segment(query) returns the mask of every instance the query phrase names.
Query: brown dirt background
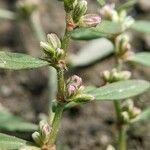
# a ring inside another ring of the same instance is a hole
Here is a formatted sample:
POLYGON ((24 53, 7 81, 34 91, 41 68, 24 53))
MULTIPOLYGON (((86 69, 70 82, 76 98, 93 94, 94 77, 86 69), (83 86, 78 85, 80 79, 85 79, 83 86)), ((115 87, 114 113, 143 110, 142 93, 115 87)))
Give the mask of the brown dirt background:
MULTIPOLYGON (((58 144, 65 150, 105 150, 108 144, 116 144, 116 131, 114 123, 115 121, 115 114, 111 103, 105 102, 97 103, 87 104, 73 108, 65 112, 62 120, 59 138, 60 140, 58 144)), ((47 113, 48 95, 48 72, 46 67, 41 69, 20 71, 0 70, 0 103, 11 112, 22 117, 27 120, 33 122, 37 122, 41 113, 47 113)), ((15 22, 6 20, 0 20, 0 49, 15 52, 21 52, 30 54, 34 56, 40 56, 39 44, 26 21, 15 22)), ((46 33, 56 32, 60 37, 63 35, 64 29, 64 11, 61 3, 56 0, 43 0, 40 5, 39 12, 42 24, 46 33)), ((100 73, 104 70, 114 67, 114 61, 111 56, 101 61, 99 61, 90 66, 83 68, 74 69, 66 75, 76 74, 82 77, 85 85, 100 85, 103 83, 100 77, 100 73)), ((128 131, 128 150, 150 150, 150 126, 149 122, 134 124, 128 131)), ((146 19, 150 19, 150 1, 146 0, 140 0, 131 12, 135 18, 146 19)), ((134 46, 135 51, 150 51, 150 36, 145 34, 144 35, 133 33, 132 41, 134 46)), ((150 69, 142 66, 124 66, 133 71, 133 78, 137 78, 150 80, 150 69)), ((136 98, 136 105, 142 109, 147 108, 150 104, 149 98, 150 96, 150 92, 146 92, 146 93, 136 98)), ((0 0, 0 8, 4 8, 14 10, 15 0, 0 0)), ((89 12, 98 12, 99 8, 95 0, 88 0, 89 4, 89 12)), ((72 41, 71 48, 72 51, 77 51, 82 45, 86 44, 86 42, 72 41)), ((30 139, 30 133, 10 133, 26 139, 30 139)))

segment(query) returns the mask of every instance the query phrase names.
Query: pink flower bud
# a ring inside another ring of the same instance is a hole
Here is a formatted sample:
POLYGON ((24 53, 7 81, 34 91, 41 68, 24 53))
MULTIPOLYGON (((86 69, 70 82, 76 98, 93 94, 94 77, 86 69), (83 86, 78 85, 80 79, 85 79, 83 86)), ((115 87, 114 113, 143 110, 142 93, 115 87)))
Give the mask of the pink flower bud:
POLYGON ((101 19, 99 15, 95 14, 88 14, 84 16, 81 18, 79 25, 80 24, 79 26, 86 27, 94 27, 101 22, 101 19))
POLYGON ((78 77, 80 76, 74 75, 69 79, 70 81, 69 82, 73 84, 75 86, 79 88, 82 84, 82 78, 78 77))
POLYGON ((77 89, 75 86, 70 84, 70 85, 67 86, 68 94, 70 96, 74 95, 76 93, 77 89))
POLYGON ((108 4, 104 6, 100 9, 100 14, 103 18, 108 19, 112 19, 113 14, 115 11, 115 5, 113 4, 108 4))

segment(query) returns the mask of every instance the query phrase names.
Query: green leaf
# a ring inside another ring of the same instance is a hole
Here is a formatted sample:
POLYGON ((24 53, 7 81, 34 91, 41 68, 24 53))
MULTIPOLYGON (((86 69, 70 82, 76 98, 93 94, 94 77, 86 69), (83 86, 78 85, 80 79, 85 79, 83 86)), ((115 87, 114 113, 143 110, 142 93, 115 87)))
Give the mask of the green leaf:
POLYGON ((71 37, 76 40, 89 40, 98 38, 103 37, 110 38, 110 37, 120 33, 122 32, 122 28, 121 23, 114 22, 110 21, 103 20, 100 24, 95 27, 89 28, 78 28, 72 31, 74 32, 71 33, 71 37))
POLYGON ((13 12, 7 10, 1 9, 0 10, 0 19, 4 19, 15 20, 17 17, 17 15, 13 12))
POLYGON ((100 38, 102 39, 98 39, 90 41, 87 45, 82 48, 81 49, 76 55, 71 55, 70 58, 72 66, 77 67, 86 66, 91 64, 98 60, 102 59, 107 56, 111 54, 113 51, 113 44, 108 40, 104 38, 100 38))
POLYGON ((23 146, 34 146, 31 148, 36 148, 38 147, 33 147, 35 146, 31 143, 21 139, 17 138, 13 136, 11 136, 4 134, 0 133, 0 150, 15 150, 21 148, 23 146))
POLYGON ((97 32, 95 29, 96 28, 78 28, 74 30, 73 30, 71 34, 71 37, 76 40, 87 40, 96 39, 102 37, 106 37, 106 35, 102 33, 97 32))
POLYGON ((121 33, 122 31, 122 24, 117 22, 107 21, 105 20, 103 21, 97 25, 95 30, 98 32, 108 34, 106 35, 112 34, 110 35, 115 35, 121 33))
POLYGON ((122 4, 118 7, 117 6, 117 11, 126 10, 130 8, 137 3, 137 0, 128 0, 128 1, 122 4))
POLYGON ((18 131, 22 132, 22 131, 24 132, 37 130, 37 125, 24 121, 22 118, 15 116, 8 112, 0 112, 0 130, 13 131, 18 131))
POLYGON ((17 70, 22 69, 26 69, 37 68, 42 67, 48 65, 48 62, 42 60, 37 58, 35 58, 29 55, 18 53, 5 52, 1 51, 0 54, 0 68, 9 69, 17 70))
POLYGON ((140 52, 142 53, 137 53, 133 56, 130 58, 129 57, 127 61, 136 63, 141 64, 147 66, 149 66, 150 68, 150 53, 148 52, 140 52))
POLYGON ((140 21, 135 21, 133 25, 132 24, 131 28, 139 32, 148 33, 150 33, 150 27, 149 29, 150 25, 150 21, 142 20, 138 20, 140 21))
POLYGON ((94 96, 95 96, 96 101, 97 100, 117 100, 124 99, 138 95, 144 92, 150 88, 150 83, 146 81, 142 80, 129 80, 125 81, 120 81, 115 83, 109 84, 105 86, 98 88, 91 88, 91 91, 88 87, 88 90, 85 89, 85 93, 90 94, 94 96))
POLYGON ((149 120, 150 118, 150 107, 146 109, 142 112, 141 111, 141 115, 140 113, 136 118, 131 121, 131 123, 133 123, 141 121, 149 120))
POLYGON ((97 1, 101 7, 102 6, 105 5, 105 0, 97 0, 97 1))

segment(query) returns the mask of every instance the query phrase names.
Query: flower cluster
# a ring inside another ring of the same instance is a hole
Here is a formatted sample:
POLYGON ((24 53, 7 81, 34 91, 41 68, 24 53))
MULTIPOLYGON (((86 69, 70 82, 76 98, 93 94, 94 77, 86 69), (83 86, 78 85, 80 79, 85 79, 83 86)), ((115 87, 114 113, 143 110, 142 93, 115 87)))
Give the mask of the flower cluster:
POLYGON ((118 22, 122 23, 123 30, 127 29, 128 28, 134 23, 134 19, 130 16, 127 16, 127 14, 125 10, 119 11, 119 13, 116 9, 115 11, 115 4, 107 4, 101 8, 100 11, 100 15, 101 15, 103 19, 108 20, 115 21, 113 22, 118 22))
POLYGON ((131 73, 128 71, 117 71, 117 69, 113 69, 110 71, 107 70, 103 72, 103 78, 105 81, 110 83, 124 80, 128 80, 131 76, 131 73))
POLYGON ((76 75, 74 75, 67 80, 66 89, 66 93, 67 101, 83 102, 84 100, 84 102, 87 101, 93 100, 94 98, 93 96, 86 94, 84 94, 83 89, 84 91, 84 87, 82 85, 82 79, 76 75))
POLYGON ((133 100, 130 99, 126 101, 125 102, 122 106, 122 110, 121 117, 122 115, 122 120, 124 123, 128 123, 132 120, 136 118, 141 112, 142 111, 138 108, 134 106, 133 100))
POLYGON ((68 18, 67 19, 67 29, 70 30, 70 31, 79 26, 80 27, 93 27, 100 23, 101 19, 99 15, 95 14, 86 14, 87 10, 87 1, 83 0, 64 0, 64 3, 65 11, 70 14, 68 18))
POLYGON ((58 38, 56 34, 52 33, 50 34, 48 34, 47 37, 47 42, 40 42, 40 45, 42 49, 46 55, 46 56, 48 60, 51 64, 52 66, 57 67, 65 67, 64 55, 65 55, 64 51, 65 50, 61 49, 61 42, 59 38, 58 38))
POLYGON ((131 45, 129 41, 129 36, 125 34, 120 34, 122 35, 117 36, 115 40, 115 53, 118 58, 124 60, 128 59, 128 57, 132 57, 130 56, 134 55, 132 51, 131 50, 131 45))
POLYGON ((21 0, 19 1, 18 1, 16 5, 17 9, 17 11, 18 11, 21 18, 26 18, 30 16, 34 10, 36 10, 38 6, 38 2, 35 2, 37 1, 32 2, 29 0, 21 0))
POLYGON ((38 131, 35 131, 32 135, 33 140, 34 140, 37 145, 42 146, 46 144, 48 142, 51 129, 50 125, 46 122, 48 121, 43 120, 39 123, 39 127, 38 131))

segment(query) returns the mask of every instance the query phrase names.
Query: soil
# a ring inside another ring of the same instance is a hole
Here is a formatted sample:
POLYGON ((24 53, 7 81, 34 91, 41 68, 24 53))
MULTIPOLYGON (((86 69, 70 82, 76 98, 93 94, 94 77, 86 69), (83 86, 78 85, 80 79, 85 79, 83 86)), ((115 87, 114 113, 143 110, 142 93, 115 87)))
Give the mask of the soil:
MULTIPOLYGON (((65 112, 62 121, 58 145, 64 150, 105 150, 109 144, 116 145, 116 137, 115 116, 112 103, 108 102, 102 102, 100 103, 94 102, 73 108, 65 112)), ((0 104, 14 114, 20 116, 29 121, 37 123, 39 119, 39 115, 48 113, 47 103, 48 105, 48 72, 46 67, 41 69, 18 71, 0 70, 0 104)), ((0 49, 15 52, 21 52, 30 54, 34 56, 40 56, 39 44, 26 21, 15 22, 6 20, 0 21, 0 49)), ((63 35, 64 29, 64 13, 61 2, 54 0, 49 1, 44 1, 40 6, 39 12, 41 17, 42 24, 46 33, 54 32, 61 36, 63 35)), ((88 67, 72 69, 66 76, 76 74, 82 77, 85 85, 94 85, 99 86, 104 83, 100 77, 101 71, 114 67, 114 61, 112 55, 88 67)), ((128 136, 128 150, 150 150, 150 131, 149 133, 150 126, 149 122, 134 124, 128 131, 127 138, 128 136)), ((138 78, 148 80, 150 80, 150 69, 139 66, 126 65, 125 67, 133 71, 133 78, 138 78)), ((133 42, 135 46, 135 51, 141 51, 150 49, 148 42, 148 35, 144 36, 133 33, 134 35, 133 42)), ((145 94, 135 98, 136 105, 142 109, 147 108, 150 104, 149 98, 150 96, 150 92, 146 92, 145 94)), ((141 3, 130 12, 137 18, 149 18, 149 13, 147 7, 144 9, 141 3)), ((6 8, 15 11, 14 6, 16 0, 0 0, 0 8, 6 8)), ((95 0, 88 0, 89 4, 89 12, 98 12, 98 7, 95 0)), ((70 46, 73 52, 77 51, 85 42, 72 41, 72 45, 70 46)), ((10 133, 26 139, 31 139, 30 133, 26 133, 22 134, 18 133, 10 133)))

